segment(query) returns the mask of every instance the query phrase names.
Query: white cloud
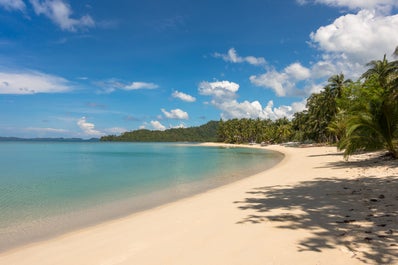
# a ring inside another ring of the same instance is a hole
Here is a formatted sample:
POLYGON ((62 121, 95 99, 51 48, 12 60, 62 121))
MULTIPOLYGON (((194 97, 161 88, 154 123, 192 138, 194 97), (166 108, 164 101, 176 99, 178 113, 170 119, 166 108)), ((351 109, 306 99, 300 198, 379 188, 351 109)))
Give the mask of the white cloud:
POLYGON ((181 119, 179 120, 185 119, 185 120, 189 119, 189 117, 188 113, 180 109, 175 109, 168 112, 164 109, 161 109, 161 110, 166 117, 166 118, 171 119, 181 119))
POLYGON ((311 74, 309 69, 305 67, 304 67, 299 63, 294 63, 285 68, 285 71, 287 75, 291 76, 297 80, 304 80, 310 77, 311 74))
POLYGON ((297 112, 300 112, 306 109, 306 99, 303 100, 298 102, 294 102, 289 106, 286 105, 282 105, 278 107, 273 107, 274 104, 273 101, 269 101, 266 108, 268 113, 269 113, 274 116, 274 119, 282 118, 285 117, 289 119, 292 119, 294 114, 297 112))
POLYGON ((286 96, 288 93, 293 87, 293 83, 289 81, 289 76, 285 73, 280 73, 274 70, 270 70, 272 71, 269 71, 264 74, 257 76, 250 76, 250 81, 255 85, 264 87, 268 87, 273 89, 277 96, 286 96))
POLYGON ((95 83, 102 88, 101 93, 111 93, 117 90, 123 90, 130 91, 134 90, 151 89, 155 89, 159 87, 157 84, 146 82, 135 82, 125 83, 116 79, 110 79, 108 80, 95 83))
POLYGON ((273 100, 269 101, 264 108, 259 101, 255 101, 251 102, 247 101, 239 102, 235 100, 229 100, 220 102, 212 101, 213 105, 222 111, 221 116, 222 119, 245 118, 250 118, 254 119, 258 118, 263 119, 269 119, 274 120, 285 117, 292 120, 294 113, 301 111, 305 109, 305 100, 298 102, 293 102, 291 106, 283 105, 278 107, 274 107, 273 100))
POLYGON ((246 101, 239 103, 237 100, 233 99, 234 100, 218 101, 212 100, 212 105, 216 107, 222 111, 221 115, 222 119, 226 119, 239 118, 237 119, 246 118, 259 118, 263 119, 268 118, 263 112, 261 104, 257 101, 252 102, 246 101))
POLYGON ((265 65, 266 63, 265 59, 262 57, 256 57, 252 56, 242 57, 239 56, 234 48, 230 48, 226 54, 215 53, 214 56, 214 57, 218 58, 222 58, 224 61, 234 63, 244 63, 244 62, 248 63, 252 65, 265 65))
POLYGON ((201 95, 205 95, 212 96, 219 98, 234 98, 235 94, 238 90, 239 89, 239 85, 233 82, 227 81, 222 81, 210 82, 204 81, 199 84, 199 92, 201 95))
POLYGON ((289 96, 306 95, 305 91, 301 90, 296 87, 296 83, 302 81, 308 81, 311 75, 311 71, 307 68, 296 62, 286 67, 283 71, 279 72, 274 69, 270 70, 263 74, 256 76, 257 75, 250 76, 250 81, 255 85, 273 89, 277 96, 289 96))
POLYGON ((94 27, 95 23, 91 16, 87 15, 83 16, 78 19, 71 17, 73 12, 69 4, 64 2, 63 0, 46 0, 42 1, 38 0, 30 0, 36 14, 39 15, 44 15, 51 20, 63 30, 71 31, 75 31, 79 28, 85 28, 94 27))
POLYGON ((321 50, 327 53, 332 53, 339 56, 342 59, 356 63, 357 62, 363 64, 375 59, 381 59, 384 53, 391 55, 398 43, 398 15, 386 16, 377 15, 375 11, 362 10, 355 14, 347 14, 336 19, 332 24, 319 28, 316 32, 312 32, 310 36, 313 43, 321 50))
POLYGON ((47 93, 58 93, 71 91, 72 89, 68 84, 67 80, 63 78, 38 72, 33 71, 29 72, 12 73, 8 72, 0 72, 0 94, 24 94, 47 93))
POLYGON ((196 98, 192 96, 182 92, 176 91, 174 91, 172 95, 172 97, 177 98, 183 101, 188 102, 195 102, 196 100, 196 98))
POLYGON ((259 101, 255 101, 251 102, 247 101, 239 102, 236 100, 237 96, 236 93, 239 89, 239 85, 235 83, 227 81, 223 81, 221 82, 202 82, 199 86, 199 92, 203 95, 207 95, 213 97, 209 103, 221 111, 221 119, 244 118, 248 118, 273 119, 273 120, 284 117, 291 118, 295 112, 302 111, 305 107, 305 100, 294 103, 290 106, 282 106, 275 108, 272 101, 268 102, 267 106, 263 107, 259 101))
POLYGON ((165 129, 167 128, 158 121, 151 121, 150 123, 154 130, 158 130, 162 131, 167 130, 165 129))
POLYGON ((18 11, 24 12, 26 8, 26 7, 25 3, 21 0, 0 0, 0 6, 9 11, 16 10, 20 10, 18 11))
POLYGON ((82 130, 85 135, 90 136, 101 136, 105 134, 95 129, 95 125, 92 123, 87 122, 86 117, 81 117, 77 122, 77 124, 81 130, 82 130))
POLYGON ((131 84, 127 85, 121 87, 121 89, 128 90, 132 90, 149 89, 155 89, 159 87, 159 86, 153 83, 141 82, 132 82, 131 84))

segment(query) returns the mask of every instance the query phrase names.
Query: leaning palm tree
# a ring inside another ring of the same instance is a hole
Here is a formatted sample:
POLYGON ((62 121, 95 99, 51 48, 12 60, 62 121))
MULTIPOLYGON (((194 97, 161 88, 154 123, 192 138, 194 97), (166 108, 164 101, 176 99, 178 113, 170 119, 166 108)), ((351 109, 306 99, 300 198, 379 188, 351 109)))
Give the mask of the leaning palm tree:
POLYGON ((349 155, 357 150, 370 150, 385 147, 394 158, 398 158, 398 152, 395 146, 394 138, 398 133, 398 103, 394 95, 393 82, 396 82, 397 66, 395 62, 391 63, 387 61, 386 56, 382 60, 372 61, 366 65, 371 66, 362 76, 365 80, 360 96, 363 102, 362 108, 358 111, 351 115, 347 122, 347 128, 345 137, 339 143, 338 147, 345 150, 345 156, 349 155))
POLYGON ((369 151, 383 148, 387 149, 393 158, 398 158, 398 151, 395 147, 394 142, 394 136, 398 131, 398 106, 393 102, 383 101, 381 106, 371 106, 366 110, 351 116, 347 121, 347 128, 345 137, 338 144, 339 149, 345 150, 344 154, 346 157, 359 150, 369 151))

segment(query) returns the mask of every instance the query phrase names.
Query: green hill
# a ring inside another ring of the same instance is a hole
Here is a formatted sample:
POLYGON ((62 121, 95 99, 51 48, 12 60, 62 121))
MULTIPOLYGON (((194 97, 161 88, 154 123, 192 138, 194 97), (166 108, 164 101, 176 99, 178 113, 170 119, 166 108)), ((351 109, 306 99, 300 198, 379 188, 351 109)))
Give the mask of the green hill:
POLYGON ((156 131, 144 129, 137 130, 123 133, 119 136, 112 135, 100 137, 100 141, 110 141, 133 142, 214 142, 218 140, 217 132, 219 124, 219 121, 211 121, 207 123, 198 127, 182 128, 176 128, 170 129, 163 131, 156 131))

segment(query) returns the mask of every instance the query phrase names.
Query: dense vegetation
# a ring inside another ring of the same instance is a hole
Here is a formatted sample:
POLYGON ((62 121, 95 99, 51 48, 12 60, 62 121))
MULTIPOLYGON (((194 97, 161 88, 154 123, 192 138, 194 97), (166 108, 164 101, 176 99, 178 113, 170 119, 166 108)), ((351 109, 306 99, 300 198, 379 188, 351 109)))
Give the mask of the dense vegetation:
POLYGON ((250 119, 233 119, 226 121, 220 121, 218 133, 219 141, 229 143, 250 143, 254 142, 259 143, 263 142, 272 143, 280 143, 290 141, 295 137, 293 137, 294 131, 292 126, 292 122, 285 118, 274 121, 270 120, 250 119))
POLYGON ((101 137, 100 141, 115 141, 138 142, 214 142, 218 140, 217 138, 218 122, 214 121, 211 121, 199 127, 181 128, 176 128, 170 129, 163 131, 153 131, 145 129, 137 130, 123 133, 119 136, 115 136, 113 135, 101 137))
MULTIPOLYGON (((255 119, 233 119, 219 122, 213 121, 203 126, 183 129, 170 129, 162 132, 158 131, 141 130, 124 133, 120 136, 110 136, 102 137, 101 140, 132 141, 217 141, 231 143, 245 143, 254 142, 279 143, 291 141, 324 143, 335 144, 348 155, 360 150, 375 150, 385 148, 394 158, 398 158, 398 60, 390 62, 385 57, 381 60, 372 61, 367 64, 368 70, 356 81, 346 80, 343 74, 338 74, 329 78, 326 86, 318 93, 314 93, 308 98, 305 111, 296 113, 291 121, 285 118, 274 121, 255 119)), ((394 54, 398 56, 398 47, 394 54)))

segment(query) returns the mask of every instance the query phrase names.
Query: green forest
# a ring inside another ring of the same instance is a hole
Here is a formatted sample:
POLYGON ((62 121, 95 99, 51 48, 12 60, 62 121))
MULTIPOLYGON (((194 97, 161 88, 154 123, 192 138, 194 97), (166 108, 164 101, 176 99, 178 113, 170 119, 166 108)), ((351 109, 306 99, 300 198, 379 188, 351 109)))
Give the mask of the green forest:
MULTIPOLYGON (((357 151, 365 151, 386 149, 392 157, 398 158, 398 60, 388 61, 385 56, 380 60, 375 60, 367 63, 367 69, 358 80, 352 80, 346 79, 343 73, 331 76, 321 92, 310 95, 306 104, 306 111, 295 113, 292 121, 285 118, 276 120, 244 119, 237 119, 213 121, 199 127, 172 129, 160 131, 139 130, 125 133, 119 136, 106 136, 101 138, 102 141, 160 141, 164 142, 187 141, 199 142, 212 141, 231 143, 280 143, 292 141, 304 143, 320 143, 335 144, 347 156, 357 151)), ((393 55, 398 56, 398 47, 393 55)))
POLYGON ((101 137, 99 141, 113 141, 136 142, 217 142, 218 140, 217 134, 218 134, 218 121, 211 121, 199 127, 181 128, 176 128, 170 129, 163 131, 142 129, 123 133, 119 136, 112 135, 108 136, 101 137))

